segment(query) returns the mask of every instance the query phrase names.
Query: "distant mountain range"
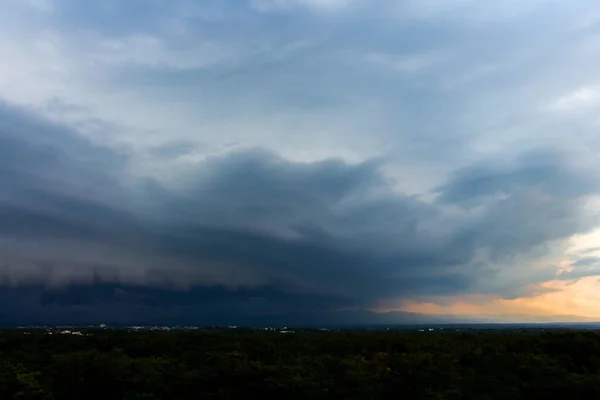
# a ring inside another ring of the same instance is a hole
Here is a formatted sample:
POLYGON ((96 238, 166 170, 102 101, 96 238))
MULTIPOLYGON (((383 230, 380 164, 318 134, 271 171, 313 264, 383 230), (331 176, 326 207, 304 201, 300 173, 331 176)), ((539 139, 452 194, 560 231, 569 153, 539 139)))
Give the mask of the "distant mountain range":
POLYGON ((451 315, 434 315, 397 311, 378 313, 366 310, 351 310, 344 311, 303 314, 290 314, 274 318, 273 322, 279 322, 289 325, 304 325, 308 326, 321 325, 412 325, 435 324, 466 324, 473 323, 482 324, 505 323, 555 323, 562 322, 566 323, 589 322, 595 322, 595 320, 583 317, 568 315, 541 316, 529 315, 499 315, 492 317, 482 317, 451 315))

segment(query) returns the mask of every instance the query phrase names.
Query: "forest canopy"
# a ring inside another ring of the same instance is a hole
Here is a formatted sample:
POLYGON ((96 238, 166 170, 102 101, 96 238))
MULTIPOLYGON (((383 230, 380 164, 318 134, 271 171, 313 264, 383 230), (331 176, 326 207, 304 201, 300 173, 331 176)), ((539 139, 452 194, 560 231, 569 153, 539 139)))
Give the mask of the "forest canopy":
POLYGON ((600 332, 532 332, 502 331, 488 332, 328 332, 310 331, 287 334, 238 330, 218 331, 129 332, 124 330, 95 330, 77 335, 49 335, 43 331, 13 331, 0 332, 0 399, 78 400, 83 399, 256 399, 260 398, 309 399, 589 399, 600 397, 600 332))

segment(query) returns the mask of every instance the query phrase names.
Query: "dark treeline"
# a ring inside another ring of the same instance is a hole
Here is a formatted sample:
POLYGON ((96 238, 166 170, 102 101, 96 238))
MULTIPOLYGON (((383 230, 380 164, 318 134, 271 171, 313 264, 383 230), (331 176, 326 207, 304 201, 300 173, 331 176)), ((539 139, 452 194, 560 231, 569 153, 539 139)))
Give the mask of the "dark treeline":
POLYGON ((105 330, 82 336, 58 335, 12 331, 0 333, 0 399, 108 400, 161 399, 450 399, 600 399, 600 334, 593 332, 479 332, 447 333, 397 332, 303 332, 291 334, 272 332, 132 332, 105 330))

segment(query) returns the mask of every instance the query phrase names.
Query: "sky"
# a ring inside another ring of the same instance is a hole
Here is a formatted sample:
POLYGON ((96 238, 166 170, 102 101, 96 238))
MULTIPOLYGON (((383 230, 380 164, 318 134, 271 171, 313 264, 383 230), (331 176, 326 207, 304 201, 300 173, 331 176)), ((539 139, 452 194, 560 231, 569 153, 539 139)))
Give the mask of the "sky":
POLYGON ((595 0, 217 0, 102 0, 0 0, 0 322, 99 322, 182 321, 192 323, 259 321, 284 316, 357 315, 393 311, 478 318, 600 320, 600 36, 600 4, 595 0))

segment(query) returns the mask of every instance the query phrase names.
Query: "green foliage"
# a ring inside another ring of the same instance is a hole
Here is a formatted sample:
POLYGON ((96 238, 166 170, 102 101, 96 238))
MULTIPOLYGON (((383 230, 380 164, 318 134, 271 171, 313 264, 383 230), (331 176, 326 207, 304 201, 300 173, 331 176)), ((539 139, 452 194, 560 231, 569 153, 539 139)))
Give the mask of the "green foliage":
POLYGON ((278 398, 283 399, 522 399, 600 399, 600 334, 593 332, 557 332, 535 333, 502 332, 436 333, 396 332, 356 332, 352 333, 306 332, 285 335, 269 332, 234 331, 178 332, 97 331, 85 336, 49 335, 39 332, 26 335, 18 331, 0 333, 0 400, 64 400, 97 399, 123 400, 250 399, 278 398))

